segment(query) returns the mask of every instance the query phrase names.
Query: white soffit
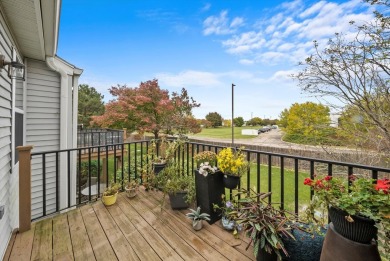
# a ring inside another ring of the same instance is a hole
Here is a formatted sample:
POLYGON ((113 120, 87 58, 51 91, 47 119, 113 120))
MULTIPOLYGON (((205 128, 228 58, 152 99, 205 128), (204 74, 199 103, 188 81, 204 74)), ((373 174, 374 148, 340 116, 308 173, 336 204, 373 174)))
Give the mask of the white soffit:
POLYGON ((46 56, 54 56, 57 49, 58 29, 60 4, 60 0, 1 0, 0 2, 1 8, 5 14, 8 23, 23 56, 44 61, 46 56))

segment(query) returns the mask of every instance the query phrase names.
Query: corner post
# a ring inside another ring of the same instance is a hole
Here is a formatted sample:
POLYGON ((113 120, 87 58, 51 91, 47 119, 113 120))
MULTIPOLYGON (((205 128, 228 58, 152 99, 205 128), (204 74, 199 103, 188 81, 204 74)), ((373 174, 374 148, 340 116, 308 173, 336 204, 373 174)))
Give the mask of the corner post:
POLYGON ((23 232, 27 231, 31 229, 31 151, 33 148, 33 146, 18 146, 17 148, 19 155, 19 232, 23 232))
POLYGON ((127 137, 127 128, 123 128, 123 141, 125 144, 127 137))

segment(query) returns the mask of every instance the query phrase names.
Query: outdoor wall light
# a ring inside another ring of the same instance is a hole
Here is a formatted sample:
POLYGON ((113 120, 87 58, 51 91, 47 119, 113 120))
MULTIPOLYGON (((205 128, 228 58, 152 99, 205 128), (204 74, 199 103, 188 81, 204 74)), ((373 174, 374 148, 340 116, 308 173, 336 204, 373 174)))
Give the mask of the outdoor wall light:
POLYGON ((25 80, 25 67, 22 63, 15 61, 10 61, 12 62, 5 61, 5 57, 4 55, 0 55, 0 71, 6 67, 4 66, 8 66, 8 70, 7 70, 9 78, 15 78, 19 80, 25 80))

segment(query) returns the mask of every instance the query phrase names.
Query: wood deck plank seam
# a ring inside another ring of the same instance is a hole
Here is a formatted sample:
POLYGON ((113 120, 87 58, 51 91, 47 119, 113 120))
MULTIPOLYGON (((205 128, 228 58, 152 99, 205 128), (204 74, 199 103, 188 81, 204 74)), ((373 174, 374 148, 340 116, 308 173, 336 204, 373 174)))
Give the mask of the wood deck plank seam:
MULTIPOLYGON (((103 224, 103 220, 105 214, 111 223, 112 229, 120 233, 119 237, 122 237, 122 240, 126 240, 125 241, 131 249, 132 252, 126 254, 131 254, 135 255, 136 259, 129 259, 132 260, 140 260, 138 256, 121 231, 116 225, 116 224, 109 212, 107 208, 100 202, 98 202, 94 204, 93 203, 92 207, 102 227, 104 232, 112 247, 118 259, 118 260, 122 260, 119 255, 121 250, 116 248, 117 244, 113 244, 119 242, 111 242, 110 236, 109 233, 115 233, 112 231, 108 231, 107 226, 103 224), (101 214, 103 215, 99 217, 99 215, 98 211, 106 212, 101 214)), ((118 237, 117 240, 121 240, 118 237)), ((110 226, 110 224, 107 225, 110 226)))
MULTIPOLYGON (((134 243, 130 241, 130 240, 126 234, 125 236, 125 232, 122 227, 119 223, 120 221, 118 220, 119 216, 119 214, 117 218, 116 219, 112 212, 119 211, 123 214, 122 215, 132 227, 136 232, 140 236, 137 238, 142 238, 144 242, 147 246, 149 251, 153 251, 151 252, 159 259, 157 260, 162 260, 149 244, 139 231, 133 225, 129 219, 127 217, 122 211, 119 206, 115 205, 107 210, 109 211, 109 212, 114 219, 114 221, 120 229, 128 242, 129 242, 130 245, 133 245, 134 243), (116 208, 117 210, 114 209, 116 208)), ((146 253, 137 253, 137 251, 141 251, 139 249, 135 248, 136 249, 133 248, 137 254, 141 261, 145 259, 142 259, 141 255, 146 253)), ((148 258, 151 258, 151 256, 148 256, 148 258)), ((139 248, 142 249, 142 247, 139 248)))
MULTIPOLYGON (((84 225, 89 239, 91 247, 92 247, 92 252, 93 250, 94 254, 96 260, 100 260, 100 257, 96 255, 99 254, 95 252, 96 250, 95 248, 94 250, 94 245, 91 238, 90 233, 92 233, 93 232, 88 233, 88 229, 86 221, 82 211, 82 208, 87 207, 92 207, 89 205, 90 204, 86 205, 81 208, 80 207, 80 212, 83 219, 84 225)), ((116 258, 117 258, 115 253, 111 246, 111 249, 116 258)), ((100 222, 99 225, 102 230, 103 230, 101 227, 100 222)), ((106 238, 109 244, 111 245, 109 242, 107 238, 106 238)), ((106 237, 104 230, 103 232, 106 237)), ((95 216, 97 219, 96 215, 95 216)))
MULTIPOLYGON (((144 219, 149 225, 153 227, 153 224, 152 224, 144 217, 145 213, 141 214, 140 208, 142 204, 142 209, 151 213, 157 222, 159 222, 161 227, 159 231, 156 226, 155 230, 161 235, 159 236, 163 237, 173 249, 179 249, 171 243, 171 244, 168 242, 173 242, 172 238, 169 237, 169 234, 167 235, 162 231, 160 230, 164 229, 168 229, 167 233, 169 233, 176 236, 178 238, 182 241, 183 245, 187 246, 187 249, 191 249, 192 251, 196 252, 198 256, 203 257, 199 260, 206 260, 198 251, 189 244, 178 234, 174 231, 168 226, 164 226, 166 222, 164 220, 160 219, 149 209, 144 207, 142 202, 140 206, 140 201, 137 205, 134 200, 127 199, 129 198, 124 197, 133 207, 144 219)), ((186 260, 185 256, 178 251, 175 251, 185 260, 186 260)), ((196 259, 196 256, 192 258, 196 259)))
MULTIPOLYGON (((167 247, 167 245, 168 245, 168 249, 166 249, 169 253, 169 251, 173 251, 178 257, 180 257, 180 260, 184 260, 174 251, 175 250, 171 248, 169 244, 165 242, 157 232, 151 227, 147 224, 147 226, 154 230, 152 231, 157 234, 155 235, 158 236, 160 240, 166 244, 168 244, 166 245, 159 246, 163 248, 163 249, 167 247)), ((124 204, 129 208, 126 210, 133 209, 131 210, 135 212, 135 211, 133 208, 128 202, 119 200, 118 204, 127 217, 129 217, 127 213, 125 212, 123 208, 124 207, 123 203, 124 204)), ((133 221, 130 217, 129 219, 134 226, 141 234, 145 233, 145 231, 141 231, 138 227, 138 226, 139 225, 134 223, 135 219, 133 221)), ((165 260, 161 252, 164 252, 162 251, 160 252, 156 250, 155 251, 162 260, 165 260)), ((145 222, 146 222, 142 217, 138 217, 140 218, 145 222)), ((148 242, 148 239, 144 237, 146 241, 147 240, 148 242)), ((159 243, 159 241, 156 242, 159 243)), ((156 247, 156 245, 153 246, 156 247)))
MULTIPOLYGON (((215 256, 212 257, 214 261, 216 259, 218 260, 229 260, 217 251, 211 246, 205 242, 204 241, 193 229, 188 229, 188 224, 181 220, 179 223, 181 227, 191 234, 202 243, 205 244, 201 247, 206 248, 210 247, 213 251, 213 253, 217 253, 221 256, 219 257, 214 255, 215 256)), ((149 201, 150 204, 154 206, 154 209, 148 207, 152 212, 156 216, 158 217, 158 213, 154 210, 157 208, 161 209, 160 207, 155 205, 149 200, 151 198, 147 198, 143 196, 141 200, 143 202, 146 204, 148 203, 145 201, 149 201)), ((187 240, 183 234, 179 234, 175 229, 173 224, 172 226, 168 220, 167 222, 168 226, 185 241, 192 246, 191 243, 193 242, 187 242, 187 240)), ((207 260, 208 260, 209 257, 204 253, 199 252, 198 248, 194 248, 197 252, 207 260)), ((171 216, 167 211, 163 210, 164 214, 165 214, 170 217, 171 216)), ((188 241, 192 241, 190 240, 188 240, 188 241)))
MULTIPOLYGON (((167 199, 166 199, 164 203, 163 209, 173 217, 177 220, 181 221, 181 216, 185 216, 180 214, 172 211, 168 208, 167 199)), ((157 193, 162 193, 160 192, 155 192, 151 191, 147 192, 141 189, 141 193, 143 193, 145 197, 149 199, 154 198, 155 202, 159 202, 159 200, 155 197, 157 197, 157 193)), ((237 254, 241 256, 245 259, 246 257, 249 261, 252 257, 248 257, 236 249, 237 248, 232 247, 227 243, 212 233, 210 233, 211 237, 216 237, 225 244, 229 246, 228 247, 232 248, 232 250, 237 251, 236 255, 237 254)), ((227 255, 224 251, 220 250, 220 249, 216 244, 216 242, 212 242, 212 239, 208 244, 213 247, 217 251, 223 255, 227 258, 231 260, 232 257, 227 255)), ((201 233, 206 233, 203 231, 198 231, 201 233)), ((205 240, 204 237, 203 240, 205 240)))

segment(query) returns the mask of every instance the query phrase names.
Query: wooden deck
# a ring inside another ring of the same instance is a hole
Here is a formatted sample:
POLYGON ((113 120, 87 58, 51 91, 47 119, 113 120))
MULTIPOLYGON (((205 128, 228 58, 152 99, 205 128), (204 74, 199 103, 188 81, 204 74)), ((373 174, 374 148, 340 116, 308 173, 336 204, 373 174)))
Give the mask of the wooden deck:
POLYGON ((119 194, 116 205, 106 207, 99 201, 65 213, 34 223, 31 230, 14 236, 9 246, 4 260, 79 260, 83 261, 92 260, 211 260, 255 260, 252 247, 245 251, 248 240, 243 234, 240 239, 235 239, 230 232, 223 230, 218 222, 213 225, 208 225, 205 221, 202 231, 193 231, 191 222, 183 215, 189 210, 181 211, 173 211, 167 202, 162 211, 158 202, 162 194, 158 192, 146 192, 142 190, 135 198, 129 199, 123 194, 119 194))

